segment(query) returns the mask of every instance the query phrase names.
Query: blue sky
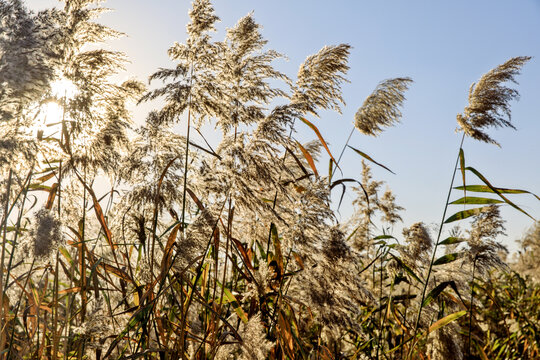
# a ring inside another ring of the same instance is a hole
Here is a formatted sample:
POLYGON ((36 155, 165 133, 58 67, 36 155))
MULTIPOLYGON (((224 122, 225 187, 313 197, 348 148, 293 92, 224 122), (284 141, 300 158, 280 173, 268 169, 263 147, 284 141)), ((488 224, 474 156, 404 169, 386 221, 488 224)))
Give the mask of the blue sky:
MULTIPOLYGON (((540 98, 540 0, 505 1, 493 0, 463 1, 348 1, 298 0, 291 1, 215 0, 216 14, 221 18, 215 39, 222 40, 226 27, 232 27, 239 18, 253 10, 256 21, 263 25, 263 34, 269 41, 268 47, 287 55, 289 60, 275 62, 278 68, 294 78, 300 63, 325 45, 347 43, 353 46, 350 62, 349 83, 342 86, 346 103, 342 115, 329 112, 322 113, 320 119, 313 119, 330 144, 334 153, 338 154, 350 131, 354 114, 365 98, 382 79, 407 75, 415 81, 406 95, 402 123, 376 138, 369 138, 358 133, 353 136, 351 145, 363 150, 392 169, 396 175, 377 169, 373 170, 375 179, 385 180, 396 195, 398 203, 407 209, 403 214, 405 227, 417 221, 437 224, 441 217, 460 138, 455 132, 457 114, 466 106, 469 86, 484 73, 514 56, 528 55, 535 57, 524 68, 517 87, 521 94, 521 100, 512 104, 512 121, 519 130, 501 129, 489 132, 503 148, 466 139, 464 147, 467 163, 481 171, 495 186, 521 188, 540 194, 540 116, 537 108, 540 98)), ((128 67, 128 74, 144 80, 159 67, 171 66, 166 51, 174 41, 183 42, 190 4, 188 0, 109 0, 104 5, 116 10, 103 16, 101 22, 126 33, 128 37, 112 42, 110 47, 127 52, 132 62, 128 67)), ((507 222, 508 237, 500 238, 514 250, 514 241, 532 224, 532 220, 508 207, 504 207, 502 213, 507 222)), ((360 177, 360 158, 352 152, 346 152, 342 162, 346 177, 360 177)), ((521 195, 512 199, 536 218, 540 218, 540 202, 529 196, 521 195)), ((28 0, 27 5, 34 10, 57 4, 51 0, 28 0)), ((135 109, 137 122, 142 122, 151 105, 135 109)), ((313 136, 309 129, 299 127, 298 139, 307 140, 313 136)), ((328 163, 323 159, 319 171, 324 173, 328 163)), ((343 218, 351 211, 346 205, 342 210, 343 218)))

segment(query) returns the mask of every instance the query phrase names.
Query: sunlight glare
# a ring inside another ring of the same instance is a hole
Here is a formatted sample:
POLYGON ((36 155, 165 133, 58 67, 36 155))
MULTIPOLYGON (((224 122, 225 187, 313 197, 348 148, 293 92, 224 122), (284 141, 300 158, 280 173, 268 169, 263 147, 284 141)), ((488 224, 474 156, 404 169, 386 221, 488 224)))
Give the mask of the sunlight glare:
POLYGON ((40 110, 41 114, 39 117, 37 124, 33 125, 36 136, 42 137, 46 127, 57 125, 62 122, 64 115, 64 110, 62 104, 65 99, 74 98, 77 89, 73 82, 65 78, 61 78, 51 83, 51 98, 43 104, 40 110))
POLYGON ((60 98, 66 97, 67 98, 72 98, 75 96, 77 88, 73 82, 65 78, 61 78, 51 83, 51 88, 53 96, 60 98))

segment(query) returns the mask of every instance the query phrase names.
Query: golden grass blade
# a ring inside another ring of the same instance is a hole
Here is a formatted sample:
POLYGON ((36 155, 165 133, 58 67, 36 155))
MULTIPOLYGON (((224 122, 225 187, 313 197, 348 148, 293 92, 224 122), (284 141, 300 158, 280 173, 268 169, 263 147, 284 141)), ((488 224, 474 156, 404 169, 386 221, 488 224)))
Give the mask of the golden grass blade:
POLYGON ((317 127, 306 119, 300 116, 300 120, 310 127, 316 134, 324 148, 325 148, 327 152, 330 157, 334 162, 335 163, 337 168, 341 169, 338 164, 336 160, 334 158, 330 150, 327 145, 326 141, 325 141, 317 127))
POLYGON ((432 324, 429 328, 425 335, 437 330, 450 323, 467 314, 467 310, 464 310, 448 315, 432 324))
POLYGON ((296 142, 296 143, 299 148, 304 156, 308 162, 316 177, 317 176, 318 178, 318 172, 316 168, 315 163, 312 157, 302 144, 297 141, 296 142))

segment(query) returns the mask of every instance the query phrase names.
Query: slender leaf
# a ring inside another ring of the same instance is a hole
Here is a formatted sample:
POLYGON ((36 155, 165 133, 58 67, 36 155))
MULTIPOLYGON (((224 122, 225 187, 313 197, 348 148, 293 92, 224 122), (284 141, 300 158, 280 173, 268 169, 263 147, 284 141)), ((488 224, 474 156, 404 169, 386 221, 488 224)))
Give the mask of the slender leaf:
POLYGON ((177 235, 182 225, 181 223, 177 223, 177 224, 173 229, 169 235, 169 237, 166 245, 164 250, 164 254, 162 259, 161 268, 162 276, 164 276, 170 268, 172 256, 172 250, 174 245, 176 241, 177 235))
POLYGON ((385 169, 393 174, 395 174, 394 172, 387 167, 371 158, 370 156, 363 152, 349 145, 347 146, 363 157, 373 163, 385 169))
POLYGON ((101 207, 97 198, 91 186, 87 185, 86 183, 80 176, 76 171, 75 173, 82 185, 86 188, 92 199, 96 216, 99 222, 103 229, 108 243, 112 250, 113 257, 117 263, 116 251, 117 245, 113 242, 112 234, 110 230, 101 207))
POLYGON ((393 254, 391 253, 389 253, 407 273, 417 281, 423 284, 423 281, 416 275, 412 269, 408 266, 399 258, 393 254))
POLYGON ((51 189, 49 193, 48 199, 46 203, 45 208, 49 210, 52 208, 57 191, 58 185, 58 183, 54 183, 51 187, 51 189))
POLYGON ((463 256, 463 253, 450 253, 452 254, 447 254, 437 259, 433 264, 434 266, 439 265, 450 263, 463 256))
POLYGON ((505 202, 519 211, 523 213, 532 219, 535 220, 532 216, 515 204, 507 198, 499 191, 494 187, 491 184, 482 174, 475 169, 471 167, 467 167, 466 170, 468 170, 472 172, 481 180, 492 190, 500 196, 505 202))
MULTIPOLYGON (((467 191, 474 192, 478 192, 497 193, 491 189, 489 186, 483 185, 468 185, 464 187, 462 186, 454 187, 454 189, 461 190, 465 188, 466 188, 467 191)), ((540 197, 539 197, 533 193, 528 191, 519 189, 514 189, 502 188, 496 187, 498 188, 494 188, 500 193, 515 194, 528 194, 532 195, 540 201, 540 197)))
POLYGON ((278 231, 277 233, 277 228, 274 223, 271 223, 271 234, 276 254, 277 262, 277 263, 279 267, 280 274, 284 274, 284 266, 282 253, 281 248, 281 244, 279 238, 278 231))
POLYGON ((316 176, 319 177, 318 172, 316 168, 315 163, 312 157, 302 144, 297 141, 296 140, 297 145, 306 159, 311 168, 316 176))
POLYGON ((432 332, 437 330, 453 321, 454 321, 468 313, 464 310, 446 316, 443 318, 432 324, 429 328, 426 335, 432 332))
POLYGON ((316 134, 322 144, 326 150, 332 160, 336 163, 336 167, 340 169, 341 170, 337 162, 334 158, 328 147, 326 142, 315 125, 314 125, 306 119, 300 116, 300 120, 310 127, 316 134))
POLYGON ((218 281, 217 280, 218 285, 223 288, 224 294, 224 295, 227 300, 233 307, 239 318, 245 323, 249 322, 246 314, 240 305, 235 296, 231 293, 229 289, 224 286, 218 281))
POLYGON ((476 208, 460 211, 454 214, 445 220, 445 224, 465 219, 475 215, 479 214, 487 209, 489 207, 479 207, 481 208, 476 208))
POLYGON ((423 304, 422 302, 422 307, 429 305, 432 301, 436 299, 445 289, 445 288, 449 286, 453 281, 446 281, 441 283, 431 290, 425 298, 423 304))
POLYGON ((460 243, 466 240, 461 238, 455 237, 449 237, 439 242, 439 245, 447 245, 460 243))
POLYGON ((309 175, 306 169, 303 165, 299 158, 296 155, 292 150, 287 147, 286 150, 287 152, 293 156, 293 158, 299 167, 305 175, 309 175))
POLYGON ((458 205, 467 204, 473 204, 477 205, 484 204, 497 204, 504 203, 503 201, 496 199, 480 197, 463 197, 450 203, 448 204, 455 204, 453 205, 460 204, 458 205))
POLYGON ((394 239, 398 240, 393 236, 389 235, 380 235, 373 238, 373 240, 390 239, 394 239))
POLYGON ((466 180, 465 161, 464 152, 462 148, 461 147, 459 151, 460 165, 460 169, 462 174, 462 178, 464 189, 463 187, 464 192, 464 196, 465 200, 467 198, 466 191, 466 180))

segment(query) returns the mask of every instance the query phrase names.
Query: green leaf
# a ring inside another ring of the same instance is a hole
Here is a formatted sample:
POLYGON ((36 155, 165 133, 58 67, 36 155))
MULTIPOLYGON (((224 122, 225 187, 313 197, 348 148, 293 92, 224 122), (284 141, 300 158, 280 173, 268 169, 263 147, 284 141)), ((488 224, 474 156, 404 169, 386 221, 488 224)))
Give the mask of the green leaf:
POLYGON ((73 266, 73 260, 69 252, 65 247, 61 246, 58 249, 60 253, 64 256, 71 266, 72 264, 73 266))
POLYGON ((466 182, 465 163, 464 152, 462 148, 461 147, 459 151, 460 165, 460 169, 462 174, 462 178, 464 187, 464 196, 465 200, 467 198, 466 193, 466 182))
POLYGON ((460 243, 466 240, 456 237, 449 237, 439 242, 439 245, 447 245, 460 243))
POLYGON ((442 292, 447 287, 453 282, 451 281, 445 281, 438 285, 430 291, 424 300, 422 304, 422 307, 429 305, 432 301, 436 299, 442 292))
POLYGON ((475 169, 471 167, 467 167, 466 170, 468 170, 472 172, 481 180, 492 190, 500 196, 505 202, 519 211, 523 213, 532 219, 535 220, 532 216, 512 202, 507 198, 499 191, 498 192, 497 188, 493 187, 487 179, 479 172, 475 169))
POLYGON ((27 191, 45 191, 49 192, 51 190, 51 186, 44 185, 40 184, 30 184, 28 187, 29 190, 27 191))
POLYGON ((449 204, 478 204, 495 204, 504 203, 503 201, 496 199, 480 197, 463 197, 450 203, 449 204))
POLYGON ((357 153, 361 156, 375 164, 385 169, 393 174, 395 174, 394 172, 387 167, 371 158, 370 156, 363 152, 349 145, 347 146, 357 153))
POLYGON ((389 253, 398 263, 400 266, 402 268, 412 277, 417 281, 423 284, 423 281, 416 275, 412 269, 408 266, 399 258, 393 254, 391 253, 389 253))
POLYGON ((448 315, 434 323, 430 326, 426 334, 426 335, 432 332, 437 330, 453 321, 454 321, 468 313, 464 310, 448 315))
POLYGON ((463 253, 452 253, 443 256, 437 259, 433 264, 434 266, 439 265, 450 263, 463 256, 463 253))
POLYGON ((447 218, 444 223, 450 223, 455 221, 462 220, 480 213, 487 209, 489 207, 479 207, 481 208, 476 208, 460 211, 447 218))
POLYGON ((233 294, 224 286, 218 281, 216 281, 220 287, 222 287, 224 294, 225 297, 232 306, 239 317, 244 323, 248 323, 248 319, 246 314, 239 304, 239 303, 233 294))
MULTIPOLYGON (((467 191, 474 192, 478 192, 497 193, 491 189, 489 186, 483 185, 467 185, 466 187, 462 186, 454 187, 454 189, 461 190, 466 189, 467 191)), ((525 190, 516 189, 500 188, 495 188, 499 193, 516 194, 529 194, 534 196, 535 197, 540 201, 540 197, 539 197, 533 193, 525 190)))
POLYGON ((373 238, 373 240, 388 239, 396 239, 396 238, 390 235, 380 235, 373 238))

